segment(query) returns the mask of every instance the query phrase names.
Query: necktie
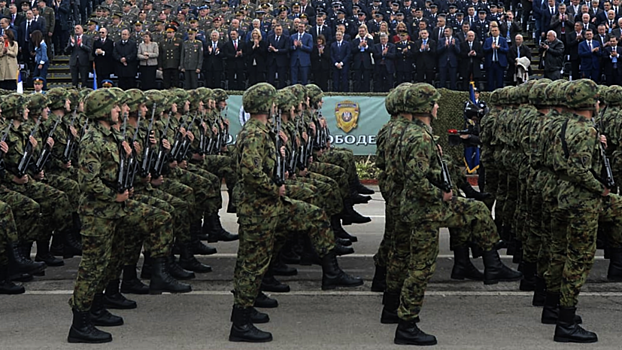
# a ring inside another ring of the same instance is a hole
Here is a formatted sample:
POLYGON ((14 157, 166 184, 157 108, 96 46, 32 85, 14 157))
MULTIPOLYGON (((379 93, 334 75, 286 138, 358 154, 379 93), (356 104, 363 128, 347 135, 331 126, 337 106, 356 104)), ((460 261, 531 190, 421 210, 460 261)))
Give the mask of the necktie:
POLYGON ((591 53, 592 50, 592 45, 591 41, 588 41, 588 46, 591 53))
POLYGON ((81 44, 81 36, 78 36, 78 38, 77 45, 80 46, 81 44))
POLYGON ((30 21, 27 21, 26 28, 25 27, 26 38, 25 38, 27 42, 28 40, 28 33, 30 25, 30 21))
POLYGON ((469 46, 470 52, 472 49, 472 44, 474 43, 470 42, 469 41, 469 46))
POLYGON ((555 10, 554 7, 552 7, 550 8, 551 14, 552 15, 554 15, 555 10))
POLYGON ((321 27, 319 26, 317 26, 317 35, 318 37, 321 33, 321 27))
MULTIPOLYGON (((617 69, 617 58, 618 60, 617 56, 613 56, 615 57, 612 57, 613 68, 616 69, 617 69)), ((612 52, 616 52, 616 48, 614 45, 612 48, 612 52)))
POLYGON ((444 27, 441 27, 439 31, 439 40, 443 37, 444 33, 444 27))
POLYGON ((279 41, 279 38, 281 37, 277 36, 276 39, 276 43, 280 42, 279 41))
POLYGON ((341 45, 341 41, 339 41, 338 43, 338 47, 339 49, 341 45))
POLYGON ((234 40, 234 48, 236 52, 238 49, 237 40, 234 40))
MULTIPOLYGON (((493 61, 496 62, 498 61, 497 51, 498 50, 494 49, 493 54, 493 61)), ((499 44, 498 43, 496 36, 493 40, 495 45, 499 44)))
POLYGON ((424 39, 423 42, 424 48, 427 44, 427 39, 424 39))
POLYGON ((213 42, 213 51, 215 52, 217 49, 217 43, 215 42, 213 42))
POLYGON ((520 58, 520 47, 521 46, 517 47, 517 58, 520 58))
POLYGON ((299 33, 298 33, 298 40, 299 42, 301 38, 301 34, 299 33))

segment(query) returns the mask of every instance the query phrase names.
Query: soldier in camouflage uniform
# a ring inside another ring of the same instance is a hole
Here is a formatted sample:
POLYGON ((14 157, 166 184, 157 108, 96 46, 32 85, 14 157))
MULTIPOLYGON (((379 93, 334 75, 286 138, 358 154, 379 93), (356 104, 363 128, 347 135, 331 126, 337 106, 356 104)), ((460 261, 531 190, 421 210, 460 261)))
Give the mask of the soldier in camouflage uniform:
POLYGON ((0 202, 0 226, 2 230, 0 233, 0 294, 21 294, 25 292, 25 288, 14 284, 9 277, 9 252, 4 249, 17 239, 17 230, 11 208, 7 203, 0 202))
POLYGON ((308 232, 312 238, 315 249, 320 258, 323 270, 322 289, 331 289, 337 286, 356 286, 362 284, 362 280, 348 276, 338 267, 328 218, 320 208, 287 198, 283 180, 276 176, 276 157, 284 157, 284 149, 277 151, 274 141, 278 136, 271 134, 267 124, 269 115, 274 113, 274 99, 277 91, 270 84, 260 83, 250 88, 244 93, 243 100, 244 109, 251 114, 251 118, 244 126, 239 135, 235 154, 238 164, 239 181, 235 190, 235 197, 239 198, 237 210, 240 236, 240 243, 234 276, 234 305, 232 315, 233 323, 229 337, 230 341, 264 342, 272 340, 272 335, 257 329, 253 324, 253 304, 258 293, 261 279, 272 259, 272 249, 276 233, 284 229, 308 232))
MULTIPOLYGON (((137 229, 147 232, 156 232, 171 231, 171 216, 166 212, 129 199, 129 190, 119 191, 118 187, 120 158, 129 156, 132 152, 128 144, 113 126, 117 124, 121 109, 114 93, 107 89, 100 89, 89 94, 86 101, 86 113, 95 123, 80 144, 78 178, 82 193, 79 210, 83 223, 83 255, 76 280, 73 297, 68 301, 72 308, 74 317, 68 338, 68 342, 89 343, 111 342, 112 338, 110 334, 99 330, 93 326, 117 326, 123 324, 123 319, 108 312, 103 306, 103 297, 100 293, 104 288, 117 266, 113 259, 123 250, 123 235, 127 229, 137 229)), ((190 292, 190 286, 181 284, 172 278, 168 272, 166 257, 169 253, 170 242, 160 242, 159 247, 152 247, 153 267, 149 292, 156 294, 163 291, 178 292, 190 292)))
POLYGON ((399 139, 398 145, 400 166, 397 171, 404 180, 404 186, 400 196, 400 214, 411 229, 409 271, 402 287, 398 312, 399 322, 395 337, 395 344, 429 345, 436 344, 436 338, 421 331, 416 324, 422 304, 426 286, 434 271, 436 258, 438 253, 438 231, 440 227, 461 228, 477 238, 479 246, 483 251, 483 258, 485 267, 484 278, 485 284, 493 284, 502 281, 513 281, 521 278, 521 274, 503 265, 497 252, 494 248, 498 238, 490 213, 485 204, 460 197, 454 197, 452 189, 447 187, 447 179, 442 168, 441 150, 436 143, 429 124, 436 115, 438 107, 436 103, 440 96, 430 84, 418 84, 410 87, 404 94, 402 116, 412 120, 399 139))

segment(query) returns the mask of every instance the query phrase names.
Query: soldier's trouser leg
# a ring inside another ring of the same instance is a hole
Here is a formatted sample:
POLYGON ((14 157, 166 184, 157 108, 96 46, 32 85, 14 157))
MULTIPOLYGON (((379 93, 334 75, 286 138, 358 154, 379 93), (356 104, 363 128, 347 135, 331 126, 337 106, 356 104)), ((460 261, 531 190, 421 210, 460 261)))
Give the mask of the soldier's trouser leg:
POLYGON ((385 213, 385 224, 383 237, 376 253, 373 257, 374 265, 383 267, 388 266, 390 252, 393 244, 394 238, 394 228, 395 222, 392 211, 386 206, 385 213))
POLYGON ((47 225, 40 225, 40 229, 36 239, 49 239, 49 235, 53 229, 59 231, 66 228, 67 224, 72 222, 71 215, 72 210, 67 197, 65 193, 43 183, 33 181, 29 181, 26 185, 11 185, 10 189, 14 190, 23 194, 36 201, 40 206, 42 214, 42 219, 47 225))
POLYGON ((510 174, 507 177, 507 192, 506 199, 504 203, 503 214, 504 212, 504 224, 511 227, 511 232, 514 236, 513 238, 517 238, 517 224, 514 220, 514 214, 516 209, 518 196, 518 184, 517 177, 510 174))
POLYGON ((593 265, 596 248, 596 242, 599 214, 597 208, 590 208, 584 207, 579 210, 574 211, 569 215, 569 219, 567 235, 567 244, 566 259, 562 275, 562 280, 560 290, 561 294, 560 303, 560 307, 575 307, 578 302, 578 296, 582 287, 585 283, 593 265))
POLYGON ((10 190, 4 187, 0 187, 0 199, 8 204, 13 208, 17 208, 17 210, 13 213, 17 228, 19 242, 32 242, 36 240, 39 231, 40 207, 38 203, 32 199, 16 191, 10 190))
POLYGON ((358 180, 358 176, 356 170, 356 166, 354 161, 354 157, 351 151, 349 151, 337 148, 332 148, 323 154, 321 160, 325 162, 339 166, 345 170, 347 178, 348 184, 355 184, 358 180))
MULTIPOLYGON (((398 217, 391 214, 395 219, 392 228, 392 240, 388 256, 387 269, 387 292, 400 292, 408 273, 411 249, 410 246, 410 242, 412 234, 412 227, 411 225, 400 220, 398 217)), ((396 208, 391 208, 387 207, 387 211, 394 213, 396 212, 396 208)))
POLYGON ((222 205, 222 198, 220 192, 220 180, 214 175, 207 172, 201 173, 208 176, 207 178, 201 175, 188 171, 183 170, 177 179, 184 184, 191 187, 194 191, 197 211, 196 215, 202 215, 204 212, 210 214, 216 213, 222 205))
MULTIPOLYGON (((498 184, 496 191, 496 197, 495 216, 498 221, 504 224, 508 221, 508 219, 504 210, 506 204, 508 192, 508 176, 503 173, 499 173, 498 184)), ((504 239, 508 239, 510 237, 501 237, 504 239)))
POLYGON ((529 203, 528 207, 529 213, 526 224, 527 231, 526 238, 523 242, 523 260, 532 263, 537 263, 545 266, 539 267, 545 270, 548 264, 544 259, 544 251, 542 257, 543 260, 540 260, 540 252, 542 248, 542 238, 541 234, 542 232, 541 228, 543 207, 543 202, 541 197, 538 192, 530 191, 529 196, 529 203))
POLYGON ((59 190, 64 192, 66 194, 72 209, 75 211, 78 208, 80 192, 78 182, 71 179, 63 176, 52 174, 46 174, 47 184, 59 190))
POLYGON ((205 160, 205 169, 210 172, 217 175, 220 178, 224 178, 228 189, 233 189, 237 181, 237 175, 234 170, 234 161, 232 157, 225 155, 206 155, 205 160))
POLYGON ((449 214, 443 222, 423 222, 411 223, 412 233, 410 239, 410 263, 408 267, 408 275, 402 288, 400 299, 400 306, 398 310, 398 315, 402 320, 411 321, 419 315, 423 301, 425 291, 428 282, 435 270, 439 248, 438 243, 438 234, 440 227, 468 229, 478 241, 481 248, 485 251, 492 250, 495 244, 496 228, 484 203, 459 197, 449 203, 449 214))
POLYGON ((566 260, 566 254, 568 246, 567 238, 568 226, 568 220, 567 213, 552 206, 553 203, 549 202, 545 202, 545 205, 549 204, 549 209, 551 214, 550 233, 545 240, 549 242, 550 250, 549 248, 550 260, 548 269, 545 273, 544 276, 546 284, 546 291, 553 293, 559 293, 562 279, 562 274, 566 260))
POLYGON ((8 243, 13 243, 17 242, 18 234, 14 219, 12 209, 7 203, 1 202, 0 203, 0 266, 4 266, 7 265, 8 261, 6 253, 6 247, 8 243))
POLYGON ((83 249, 82 256, 75 283, 73 295, 69 302, 71 307, 83 312, 89 311, 94 297, 103 281, 110 260, 112 249, 112 244, 116 227, 121 220, 107 219, 82 215, 82 228, 81 232, 83 249))
MULTIPOLYGON (((157 189, 172 195, 182 200, 188 207, 186 214, 190 224, 197 216, 198 209, 197 207, 193 189, 189 186, 184 185, 180 182, 173 179, 166 179, 166 181, 157 189)), ((175 238, 181 242, 189 242, 191 238, 189 229, 181 229, 179 230, 175 230, 175 238)))
POLYGON ((298 179, 294 180, 287 180, 285 184, 286 189, 286 193, 289 198, 299 200, 307 203, 314 204, 320 204, 321 200, 316 187, 306 183, 298 181, 298 179))
POLYGON ((340 197, 338 185, 334 180, 329 177, 315 173, 310 173, 308 177, 297 177, 296 180, 305 183, 312 185, 318 190, 318 194, 321 198, 321 204, 311 203, 317 205, 324 209, 329 216, 335 215, 341 212, 343 208, 343 202, 341 197, 340 197))
POLYGON ((486 170, 486 190, 494 196, 492 197, 497 197, 497 191, 499 184, 499 179, 500 175, 498 170, 491 164, 485 164, 486 170))
POLYGON ((622 196, 613 194, 603 198, 603 209, 599 217, 599 223, 610 223, 606 235, 608 248, 622 248, 622 196))
MULTIPOLYGON (((134 201, 130 200, 127 205, 131 210, 131 215, 126 215, 123 219, 123 227, 129 229, 139 230, 139 232, 145 235, 145 243, 150 249, 152 259, 169 256, 171 252, 171 248, 173 240, 173 221, 171 213, 155 207, 134 201)), ((164 203, 171 211, 175 210, 169 205, 164 203)))
POLYGON ((278 222, 275 231, 278 232, 284 231, 291 232, 301 232, 307 235, 310 239, 313 248, 320 258, 324 256, 335 247, 335 243, 334 234, 330 226, 330 222, 324 210, 314 205, 295 200, 291 200, 284 205, 278 217, 278 222))
POLYGON ((338 183, 342 199, 348 198, 350 195, 350 190, 345 170, 342 168, 333 164, 325 163, 315 161, 310 164, 309 169, 310 171, 324 175, 330 177, 338 183))

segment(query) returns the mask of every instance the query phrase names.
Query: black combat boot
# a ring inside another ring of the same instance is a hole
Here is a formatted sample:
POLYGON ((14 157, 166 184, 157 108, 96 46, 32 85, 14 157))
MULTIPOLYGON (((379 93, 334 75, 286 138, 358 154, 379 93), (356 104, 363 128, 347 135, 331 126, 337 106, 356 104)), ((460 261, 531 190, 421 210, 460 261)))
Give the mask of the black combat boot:
POLYGON ((341 220, 339 216, 340 215, 334 215, 332 216, 331 217, 331 227, 333 230, 336 239, 337 238, 346 239, 350 241, 351 242, 357 242, 358 240, 356 236, 351 235, 342 227, 341 220))
POLYGON ((375 271, 372 282, 371 289, 372 292, 384 292, 386 288, 386 278, 387 270, 386 266, 375 265, 375 271))
POLYGON ((406 321, 400 319, 396 331, 394 341, 395 344, 408 345, 417 345, 421 346, 428 345, 437 345, 437 340, 435 336, 427 334, 419 329, 415 321, 406 321))
POLYGON ((191 285, 181 283, 175 279, 170 275, 166 261, 167 259, 163 257, 152 259, 152 272, 149 290, 149 294, 161 294, 162 292, 179 293, 186 293, 191 291, 191 285))
POLYGON ((336 243, 335 246, 334 250, 337 256, 340 256, 352 254, 354 253, 354 249, 351 247, 342 246, 342 245, 336 243))
POLYGON ((110 313, 104 306, 104 297, 102 293, 96 293, 93 300, 90 312, 90 316, 92 324, 96 326, 107 326, 105 327, 119 326, 123 325, 124 322, 122 317, 116 316, 110 313))
MULTIPOLYGON (((251 322, 254 324, 262 324, 270 322, 269 315, 267 314, 259 311, 254 307, 252 307, 251 316, 251 322)), ((229 322, 233 322, 233 314, 232 316, 229 322)))
POLYGON ((483 260, 485 268, 484 275, 484 284, 495 284, 499 282, 514 281, 520 280, 522 277, 522 273, 518 271, 512 269, 504 265, 501 261, 499 255, 497 251, 493 249, 494 250, 487 251, 483 253, 483 260))
POLYGON ((269 269, 264 275, 262 279, 261 286, 261 290, 263 291, 279 293, 286 293, 291 291, 289 285, 284 284, 277 280, 269 269))
POLYGON ((484 280, 484 274, 473 265, 470 259, 469 254, 469 246, 462 246, 460 247, 455 247, 453 253, 454 251, 454 263, 451 275, 451 279, 461 280, 468 279, 473 280, 480 281, 484 280))
POLYGON ((546 293, 546 284, 545 279, 539 276, 536 276, 535 283, 534 295, 532 301, 532 305, 536 307, 541 307, 545 305, 546 293))
POLYGON ((341 214, 342 224, 345 225, 350 225, 353 223, 361 224, 364 223, 371 222, 371 218, 363 216, 354 209, 352 200, 348 198, 349 199, 344 199, 344 208, 341 214))
POLYGON ((210 216, 212 225, 211 229, 208 234, 207 242, 212 243, 222 241, 226 242, 238 240, 239 238, 237 234, 232 234, 226 230, 223 227, 218 213, 215 213, 210 216))
MULTIPOLYGON (((557 324, 559 319, 559 314, 560 308, 559 304, 560 300, 560 293, 546 292, 545 301, 541 317, 541 323, 546 324, 557 324)), ((582 320, 581 316, 575 314, 574 323, 581 324, 582 320)))
POLYGON ((355 185, 355 190, 359 193, 365 195, 371 195, 375 193, 373 190, 363 185, 361 182, 357 181, 357 182, 355 185))
POLYGON ((352 204, 356 205, 357 204, 366 204, 372 199, 370 196, 362 195, 356 192, 353 192, 350 197, 351 197, 352 204))
POLYGON ((390 292, 388 291, 383 293, 383 307, 380 322, 383 324, 399 324, 399 318, 397 314, 397 310, 399 306, 400 302, 400 292, 390 292))
POLYGON ((559 307, 559 318, 556 324, 554 339, 554 341, 568 343, 566 342, 579 343, 594 343, 598 341, 596 333, 583 329, 576 321, 576 307, 559 307))
POLYGON ((523 261, 522 266, 521 272, 523 273, 523 278, 521 279, 519 289, 522 291, 534 291, 536 287, 536 277, 537 263, 533 262, 523 261))
POLYGON ((272 271, 273 275, 278 276, 293 276, 298 274, 298 270, 295 268, 293 268, 284 263, 282 257, 282 252, 278 257, 276 262, 275 263, 272 267, 272 271))
POLYGON ((133 309, 137 308, 137 302, 128 299, 120 293, 119 289, 120 279, 116 279, 111 281, 110 281, 106 287, 103 300, 105 308, 112 309, 133 309))
POLYGON ((253 309, 252 307, 243 308, 235 305, 233 308, 231 319, 233 320, 229 337, 229 341, 236 342, 247 342, 256 343, 272 341, 272 333, 262 331, 256 328, 251 320, 253 309))
POLYGON ((207 273, 212 271, 211 266, 202 263, 193 255, 191 250, 189 244, 185 243, 177 243, 180 247, 180 253, 179 266, 184 269, 190 271, 201 273, 207 273))
POLYGON ((352 245, 352 241, 348 240, 350 239, 340 238, 335 238, 335 243, 342 246, 347 247, 348 247, 352 245))
POLYGON ((233 198, 233 190, 232 188, 227 190, 228 194, 228 200, 227 213, 236 213, 237 209, 236 206, 235 201, 233 198))
POLYGON ((76 256, 82 256, 82 244, 76 239, 79 234, 79 229, 72 227, 70 227, 58 233, 63 241, 63 258, 67 259, 76 256))
POLYGON ((140 276, 141 279, 149 279, 151 278, 152 266, 152 260, 150 254, 150 253, 145 251, 143 254, 144 258, 140 276))
POLYGON ((620 282, 622 281, 622 248, 610 248, 609 251, 610 265, 609 265, 607 278, 611 281, 620 282))
POLYGON ((12 295, 17 294, 21 294, 25 292, 25 287, 21 286, 15 284, 9 280, 8 267, 7 265, 0 265, 0 294, 12 295))
POLYGON ((143 283, 137 276, 136 267, 135 265, 127 265, 123 267, 123 279, 121 285, 121 293, 132 294, 149 294, 149 287, 143 283))
POLYGON ((52 240, 50 250, 51 254, 55 256, 63 256, 64 254, 64 248, 63 239, 57 234, 52 235, 52 240))
POLYGON ((195 237, 190 243, 190 246, 194 255, 212 255, 217 253, 217 249, 213 247, 204 244, 197 238, 199 237, 195 237))
POLYGON ((323 275, 322 278, 322 290, 327 290, 334 289, 339 286, 346 287, 353 287, 363 285, 363 280, 358 277, 351 277, 342 270, 340 268, 337 261, 336 255, 334 251, 330 251, 325 256, 321 258, 321 263, 323 275))
POLYGON ((167 265, 168 271, 173 278, 179 280, 187 280, 196 278, 194 272, 183 269, 176 261, 174 256, 170 255, 167 259, 167 265))
POLYGON ((477 191, 467 182, 465 182, 460 188, 465 194, 466 198, 470 198, 474 199, 478 201, 483 201, 486 199, 490 198, 492 195, 489 193, 481 192, 477 191))
POLYGON ((7 258, 8 256, 10 270, 14 273, 25 274, 36 274, 44 271, 48 266, 43 262, 34 262, 31 260, 25 258, 19 248, 18 244, 13 243, 7 245, 7 258))
POLYGON ((37 253, 35 257, 35 261, 44 262, 48 266, 56 267, 64 265, 64 261, 55 257, 50 253, 49 248, 49 240, 38 240, 37 243, 37 253))
POLYGON ((260 291, 255 299, 253 307, 266 308, 274 308, 278 307, 278 302, 276 299, 268 297, 267 295, 260 291))
POLYGON ((73 320, 68 337, 68 343, 104 343, 112 341, 112 336, 110 333, 104 332, 98 329, 93 325, 89 311, 84 311, 84 312, 74 309, 72 310, 73 316, 73 320))

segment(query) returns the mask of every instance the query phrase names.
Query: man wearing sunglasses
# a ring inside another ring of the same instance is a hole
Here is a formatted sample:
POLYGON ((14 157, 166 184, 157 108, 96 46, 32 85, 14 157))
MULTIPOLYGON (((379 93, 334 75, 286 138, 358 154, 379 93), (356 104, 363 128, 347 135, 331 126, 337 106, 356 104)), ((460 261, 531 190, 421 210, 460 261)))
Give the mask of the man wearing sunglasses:
POLYGON ((101 80, 110 79, 110 74, 114 71, 112 55, 114 45, 112 40, 108 36, 107 28, 100 28, 98 33, 100 37, 94 39, 92 56, 94 57, 94 61, 97 78, 97 86, 101 88, 101 80))

